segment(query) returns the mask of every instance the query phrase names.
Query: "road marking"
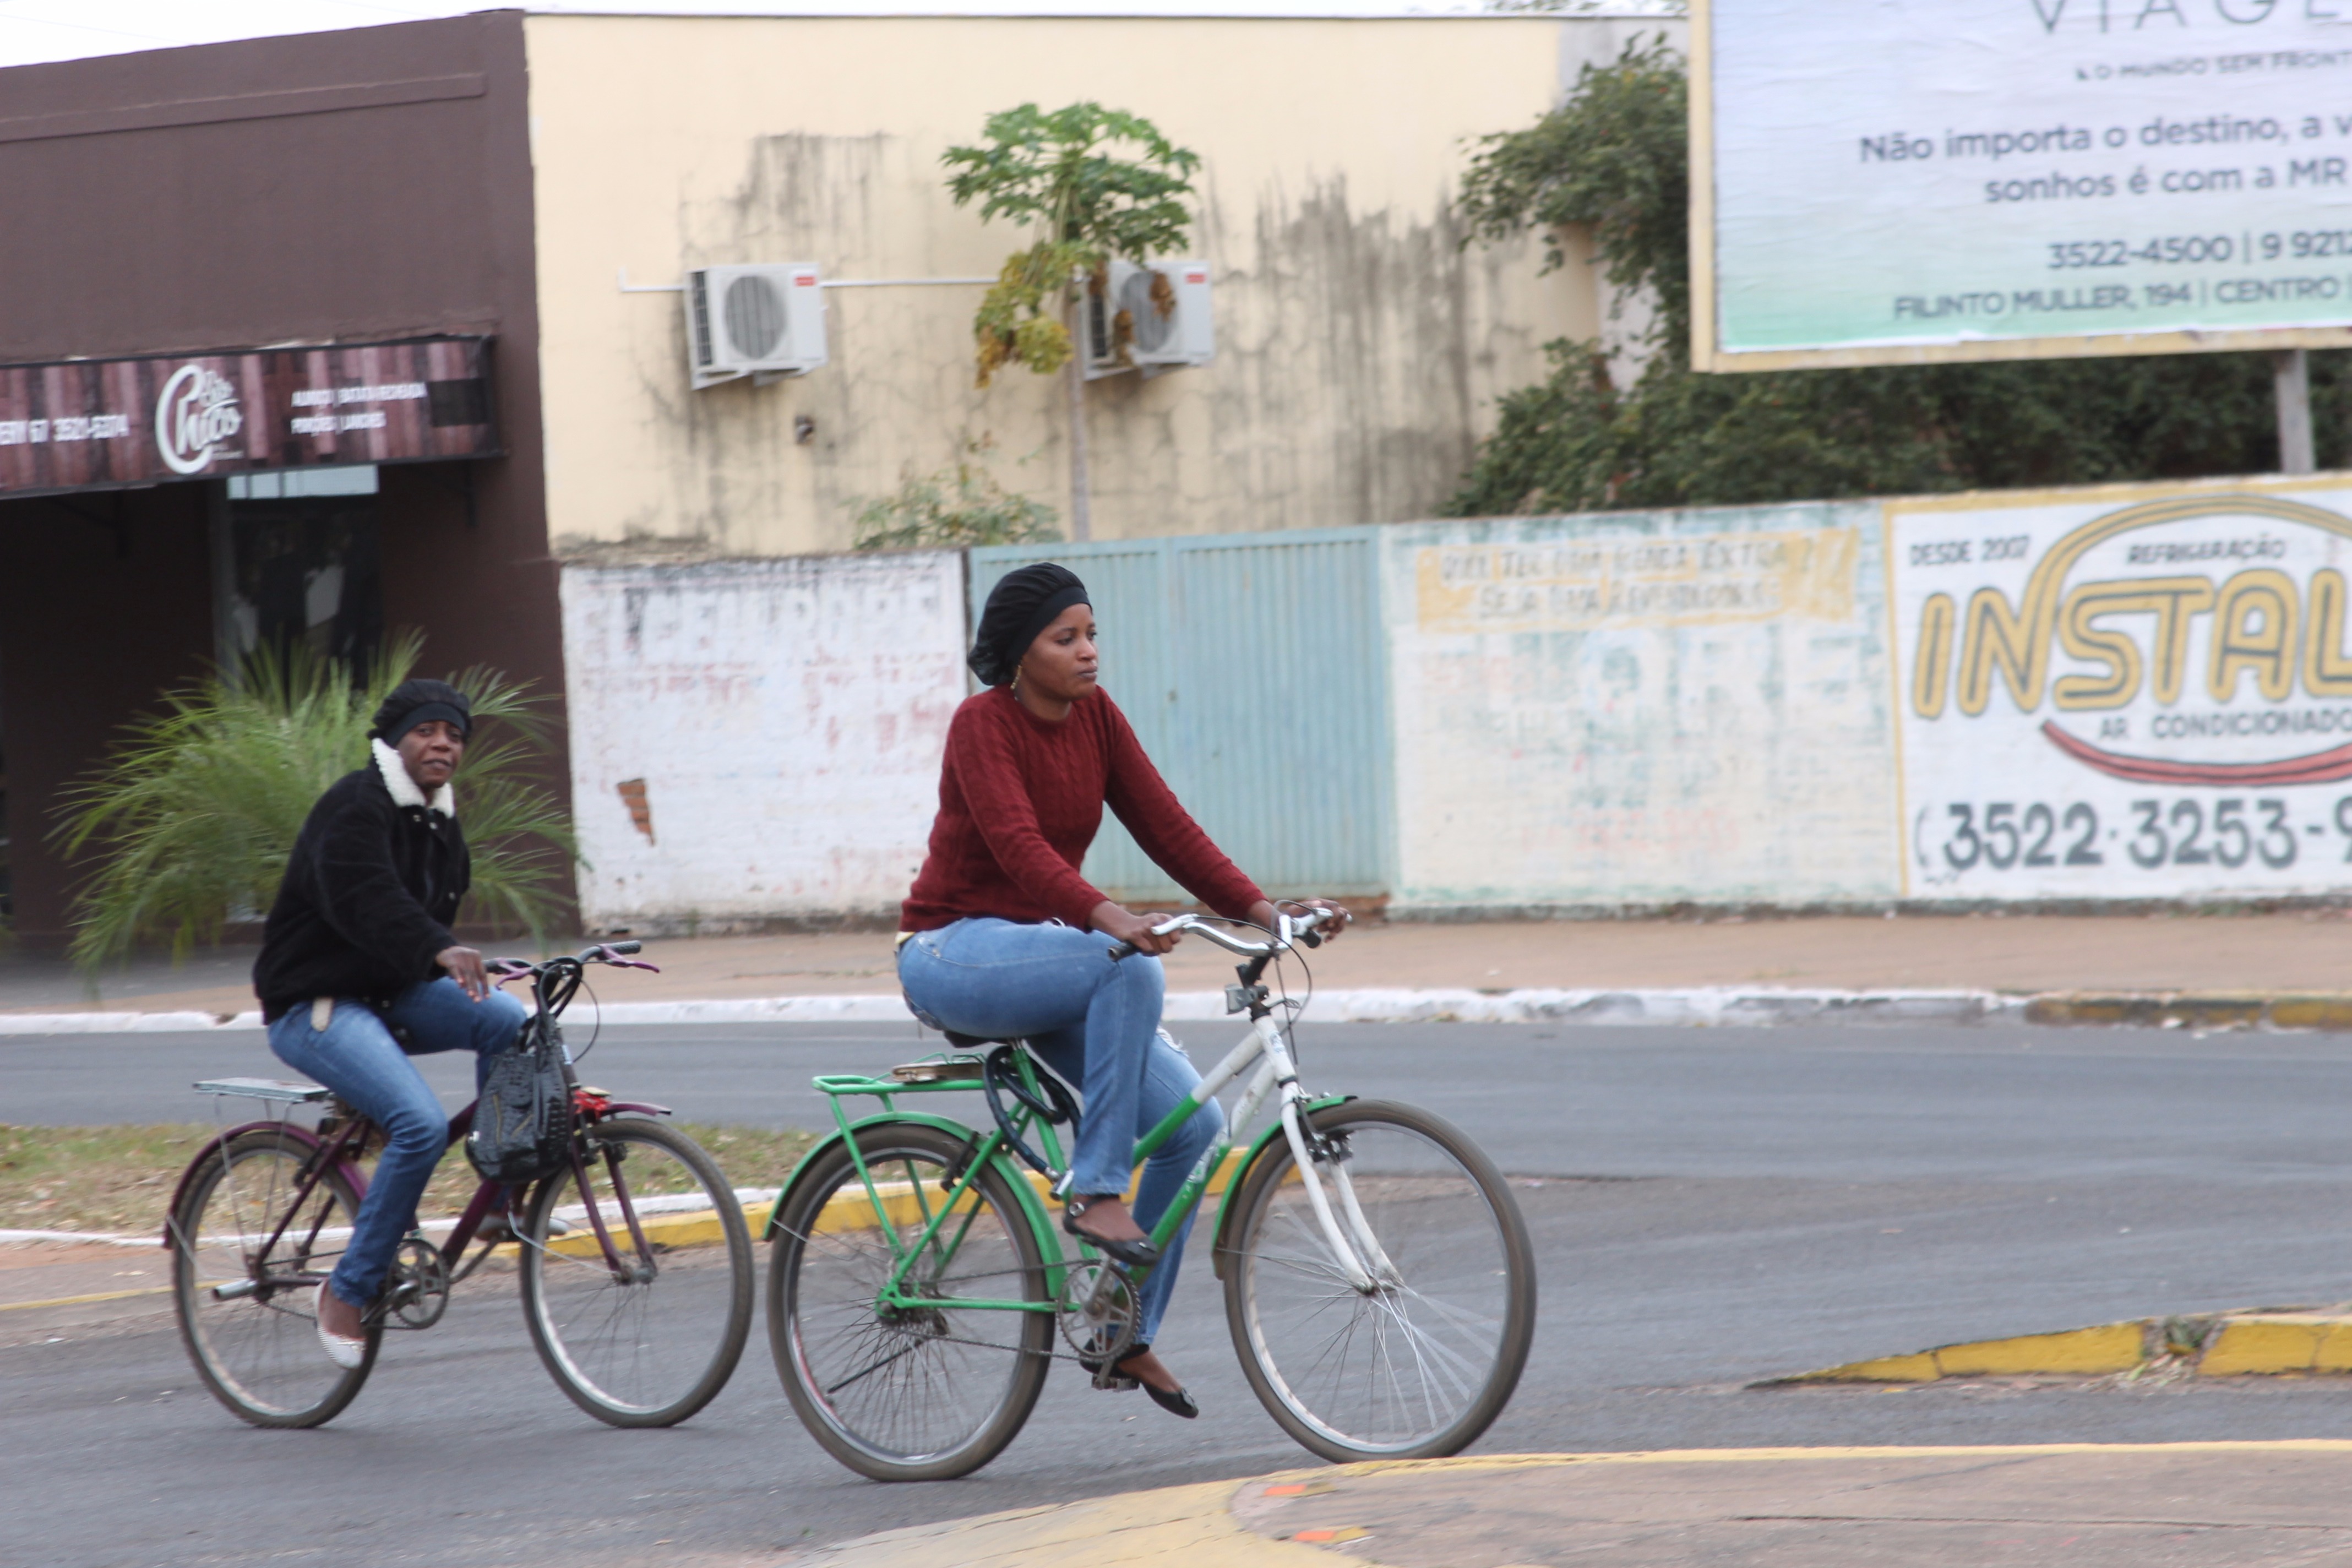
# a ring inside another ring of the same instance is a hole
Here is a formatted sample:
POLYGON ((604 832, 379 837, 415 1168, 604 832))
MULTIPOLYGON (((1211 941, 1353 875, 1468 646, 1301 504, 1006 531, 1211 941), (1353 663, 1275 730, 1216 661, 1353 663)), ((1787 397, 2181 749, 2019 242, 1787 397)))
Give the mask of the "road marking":
POLYGON ((0 1311, 49 1308, 116 1300, 171 1292, 173 1287, 157 1287, 95 1293, 39 1300, 0 1304, 0 1311))

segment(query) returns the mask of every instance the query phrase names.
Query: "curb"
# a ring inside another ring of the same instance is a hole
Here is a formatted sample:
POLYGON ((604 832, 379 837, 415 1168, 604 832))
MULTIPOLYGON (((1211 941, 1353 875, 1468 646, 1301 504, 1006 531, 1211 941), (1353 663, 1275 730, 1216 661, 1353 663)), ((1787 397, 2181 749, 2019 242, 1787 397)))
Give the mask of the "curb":
POLYGON ((2352 1373, 2352 1318, 2339 1309, 2272 1308, 2122 1321, 2054 1332, 1945 1345, 1912 1354, 1875 1358, 1759 1383, 1758 1388, 1836 1383, 1916 1384, 1958 1377, 2036 1375, 2132 1375, 2158 1371, 2200 1376, 2352 1373))
MULTIPOLYGON (((1329 989, 1314 994, 1318 1022, 1475 1022, 1701 1026, 1858 1021, 1976 1023, 2018 1020, 2027 999, 1983 991, 1882 990, 1856 991, 1725 987, 1647 989, 1559 989, 1379 988, 1329 989)), ((914 1022, 901 995, 887 994, 606 1004, 598 1016, 606 1026, 914 1022)), ((146 1012, 123 1011, 0 1014, 0 1037, 250 1031, 262 1027, 258 1011, 223 1014, 194 1011, 146 1012)), ((1228 1016, 1222 991, 1169 993, 1162 1016, 1173 1022, 1217 1021, 1228 1016)), ((2344 1016, 2352 1021, 2352 995, 2343 1000, 2344 1016)))
MULTIPOLYGON (((1640 989, 1352 988, 1315 992, 1315 1022, 1550 1023, 1562 1025, 1753 1026, 1801 1024, 1913 1023, 2352 1032, 2352 992, 2232 993, 2060 992, 2025 994, 1978 990, 1818 990, 1711 986, 1640 989)), ((913 1023, 902 997, 891 994, 619 1003, 603 1005, 598 1019, 611 1026, 788 1023, 913 1023)), ((124 1011, 0 1014, 0 1037, 260 1030, 259 1012, 124 1011)), ((1227 1016, 1222 992, 1169 993, 1162 1016, 1175 1022, 1219 1021, 1227 1016)))

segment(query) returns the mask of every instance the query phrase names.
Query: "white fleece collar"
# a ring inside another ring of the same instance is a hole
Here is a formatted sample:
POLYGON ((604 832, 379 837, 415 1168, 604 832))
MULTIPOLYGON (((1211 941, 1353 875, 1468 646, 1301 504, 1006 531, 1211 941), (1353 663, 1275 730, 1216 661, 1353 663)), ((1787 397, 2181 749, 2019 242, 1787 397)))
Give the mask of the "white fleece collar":
POLYGON ((454 785, 444 784, 428 799, 410 775, 398 752, 379 739, 372 742, 373 759, 378 772, 395 803, 403 806, 425 807, 446 817, 455 819, 454 785))

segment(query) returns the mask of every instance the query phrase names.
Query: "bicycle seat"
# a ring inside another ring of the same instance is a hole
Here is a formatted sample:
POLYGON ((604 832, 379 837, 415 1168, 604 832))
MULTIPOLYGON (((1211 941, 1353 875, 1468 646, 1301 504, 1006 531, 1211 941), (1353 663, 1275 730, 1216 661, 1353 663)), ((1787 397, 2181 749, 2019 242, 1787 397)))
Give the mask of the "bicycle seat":
POLYGON ((1021 1045, 1025 1042, 1018 1038, 974 1037, 951 1030, 940 1031, 950 1047, 965 1051, 982 1051, 999 1045, 1021 1045))

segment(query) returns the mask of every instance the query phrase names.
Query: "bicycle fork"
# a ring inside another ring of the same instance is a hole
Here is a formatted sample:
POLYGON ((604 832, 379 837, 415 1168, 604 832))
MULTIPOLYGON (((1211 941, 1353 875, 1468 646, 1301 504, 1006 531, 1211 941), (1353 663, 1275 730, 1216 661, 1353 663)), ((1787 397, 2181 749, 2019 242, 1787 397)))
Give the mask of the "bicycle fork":
POLYGON ((1256 1021, 1265 1061, 1243 1102, 1237 1121, 1245 1123, 1267 1092, 1279 1091, 1281 1124, 1307 1198, 1333 1261, 1353 1289, 1365 1295, 1399 1282, 1397 1271, 1374 1236, 1354 1192, 1344 1153, 1313 1133, 1304 1121, 1307 1097, 1299 1085, 1296 1066, 1279 1029, 1268 1016, 1256 1021), (1339 1195, 1339 1215, 1325 1191, 1321 1173, 1327 1169, 1339 1195))

